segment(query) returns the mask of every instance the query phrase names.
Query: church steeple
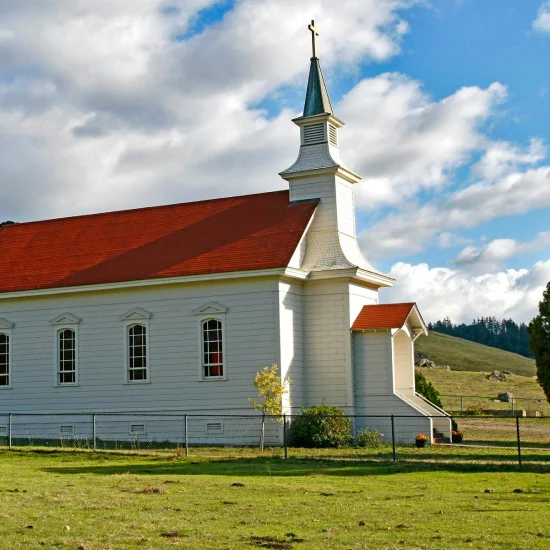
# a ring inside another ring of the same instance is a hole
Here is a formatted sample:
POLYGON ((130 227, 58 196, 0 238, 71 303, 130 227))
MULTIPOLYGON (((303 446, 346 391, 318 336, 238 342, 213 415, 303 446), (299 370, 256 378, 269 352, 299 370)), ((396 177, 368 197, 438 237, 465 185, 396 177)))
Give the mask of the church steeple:
POLYGON ((333 114, 333 110, 323 76, 318 57, 312 57, 303 113, 303 117, 307 117, 324 114, 333 114))
POLYGON ((355 183, 360 180, 359 176, 343 166, 338 141, 338 130, 345 124, 335 116, 324 79, 319 60, 316 54, 316 37, 318 33, 313 20, 308 27, 312 34, 312 54, 303 113, 300 117, 293 119, 294 123, 300 127, 301 146, 298 158, 292 166, 279 174, 285 179, 289 180, 313 171, 328 170, 332 173, 337 173, 348 182, 355 183))
POLYGON ((298 157, 294 164, 279 175, 289 182, 290 202, 314 199, 320 200, 315 215, 307 234, 305 255, 301 264, 301 269, 310 273, 323 272, 323 276, 338 276, 343 271, 361 273, 362 278, 378 286, 391 286, 393 279, 377 271, 363 256, 357 244, 353 187, 361 178, 345 166, 341 157, 337 131, 345 125, 334 114, 317 55, 315 39, 318 34, 313 22, 307 27, 312 33, 312 54, 303 115, 292 120, 300 129, 300 148, 298 157))

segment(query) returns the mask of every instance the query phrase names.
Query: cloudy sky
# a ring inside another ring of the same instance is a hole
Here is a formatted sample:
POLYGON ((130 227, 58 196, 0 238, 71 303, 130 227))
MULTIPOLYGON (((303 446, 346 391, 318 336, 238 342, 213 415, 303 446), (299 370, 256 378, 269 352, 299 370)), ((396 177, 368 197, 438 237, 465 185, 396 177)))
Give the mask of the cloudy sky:
POLYGON ((365 257, 399 279, 395 288, 384 292, 383 301, 417 300, 428 321, 449 315, 453 321, 468 321, 483 314, 529 321, 550 277, 550 71, 550 2, 531 0, 229 0, 216 2, 209 0, 0 0, 0 220, 23 221, 280 189, 287 184, 276 175, 296 160, 299 130, 289 121, 302 109, 310 52, 309 20, 314 17, 321 31, 318 50, 336 114, 347 123, 339 134, 345 162, 365 178, 356 187, 358 232, 365 257))

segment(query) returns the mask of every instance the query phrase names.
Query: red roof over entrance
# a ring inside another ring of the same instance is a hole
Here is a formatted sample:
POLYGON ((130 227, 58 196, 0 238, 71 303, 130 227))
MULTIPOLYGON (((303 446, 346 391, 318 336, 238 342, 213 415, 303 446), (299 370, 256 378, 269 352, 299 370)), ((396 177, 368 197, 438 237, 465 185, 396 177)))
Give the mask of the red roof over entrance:
POLYGON ((404 325, 411 311, 417 305, 413 302, 411 303, 381 304, 364 306, 352 326, 352 330, 386 329, 390 329, 394 328, 399 329, 404 325))
POLYGON ((228 272, 278 268, 287 266, 316 208, 318 201, 290 204, 288 190, 196 202, 9 225, 0 227, 0 293, 29 290, 77 286, 228 272))

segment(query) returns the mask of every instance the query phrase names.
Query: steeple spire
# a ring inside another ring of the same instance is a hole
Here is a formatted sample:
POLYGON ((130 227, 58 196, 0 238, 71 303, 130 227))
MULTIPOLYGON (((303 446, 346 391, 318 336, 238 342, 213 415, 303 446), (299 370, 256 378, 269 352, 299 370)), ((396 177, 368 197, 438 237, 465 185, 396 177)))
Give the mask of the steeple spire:
POLYGON ((323 76, 318 57, 312 57, 311 62, 308 82, 304 107, 303 116, 308 117, 328 113, 333 115, 333 110, 323 76))
POLYGON ((308 117, 326 113, 333 114, 332 106, 330 100, 323 76, 319 61, 316 55, 316 37, 320 34, 315 26, 314 19, 308 27, 312 34, 312 53, 310 69, 303 114, 304 117, 308 117))

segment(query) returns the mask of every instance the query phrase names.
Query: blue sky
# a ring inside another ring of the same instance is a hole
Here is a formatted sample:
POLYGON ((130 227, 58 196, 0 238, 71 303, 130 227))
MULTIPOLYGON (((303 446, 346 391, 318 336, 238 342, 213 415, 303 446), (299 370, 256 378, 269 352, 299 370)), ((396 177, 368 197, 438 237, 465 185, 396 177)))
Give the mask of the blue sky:
POLYGON ((318 51, 336 114, 347 123, 340 134, 343 159, 364 178, 356 187, 357 222, 360 245, 367 259, 399 280, 397 286, 383 295, 383 300, 417 300, 429 321, 448 315, 456 322, 483 315, 530 320, 550 274, 550 162, 548 157, 550 106, 550 3, 542 0, 300 0, 113 0, 109 2, 49 0, 7 1, 0 8, 0 219, 31 220, 282 189, 287 185, 277 174, 293 162, 298 152, 298 131, 291 121, 303 106, 310 52, 309 21, 314 18, 321 32, 318 51))

